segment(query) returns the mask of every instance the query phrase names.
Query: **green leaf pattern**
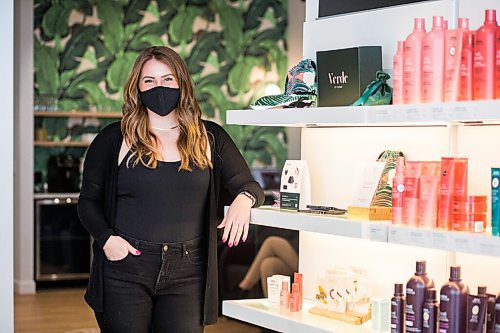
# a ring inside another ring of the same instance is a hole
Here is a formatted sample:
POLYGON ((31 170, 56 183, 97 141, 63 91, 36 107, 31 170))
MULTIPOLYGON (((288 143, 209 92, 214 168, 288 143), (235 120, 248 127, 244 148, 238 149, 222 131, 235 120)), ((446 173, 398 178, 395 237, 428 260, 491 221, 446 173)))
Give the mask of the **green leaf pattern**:
MULTIPOLYGON (((73 109, 104 108, 117 111, 122 105, 122 90, 136 57, 141 50, 152 45, 166 45, 174 48, 184 57, 195 83, 197 96, 204 115, 221 122, 225 121, 225 114, 228 109, 245 109, 259 97, 254 93, 262 91, 269 80, 251 76, 257 68, 268 71, 276 69, 281 80, 275 84, 283 86, 287 68, 286 43, 286 0, 64 0, 34 0, 35 88, 35 96, 50 95, 57 99, 59 109, 73 109)), ((286 156, 286 136, 283 128, 225 126, 249 164, 256 162, 281 166, 286 156)), ((56 120, 49 126, 56 128, 67 122, 56 120)), ((61 137, 64 133, 60 131, 56 136, 61 137)))

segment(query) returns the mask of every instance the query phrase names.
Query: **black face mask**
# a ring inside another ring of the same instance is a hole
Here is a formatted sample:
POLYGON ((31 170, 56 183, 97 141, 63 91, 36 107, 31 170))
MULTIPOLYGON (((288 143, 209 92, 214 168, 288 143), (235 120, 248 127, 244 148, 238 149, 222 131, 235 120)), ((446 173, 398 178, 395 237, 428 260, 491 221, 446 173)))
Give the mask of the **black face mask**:
POLYGON ((139 92, 140 98, 143 104, 149 109, 157 114, 161 116, 166 116, 176 108, 179 102, 180 96, 180 92, 179 88, 173 88, 158 86, 145 91, 139 92))

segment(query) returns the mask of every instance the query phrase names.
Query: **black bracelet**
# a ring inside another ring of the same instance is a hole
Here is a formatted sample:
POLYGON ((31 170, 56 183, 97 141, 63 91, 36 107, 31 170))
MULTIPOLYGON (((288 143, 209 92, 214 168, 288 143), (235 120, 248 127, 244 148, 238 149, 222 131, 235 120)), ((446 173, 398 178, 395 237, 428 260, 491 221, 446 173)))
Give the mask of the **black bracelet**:
POLYGON ((252 201, 252 208, 255 204, 256 202, 256 198, 249 192, 247 191, 243 191, 238 194, 242 194, 247 197, 251 199, 252 201))

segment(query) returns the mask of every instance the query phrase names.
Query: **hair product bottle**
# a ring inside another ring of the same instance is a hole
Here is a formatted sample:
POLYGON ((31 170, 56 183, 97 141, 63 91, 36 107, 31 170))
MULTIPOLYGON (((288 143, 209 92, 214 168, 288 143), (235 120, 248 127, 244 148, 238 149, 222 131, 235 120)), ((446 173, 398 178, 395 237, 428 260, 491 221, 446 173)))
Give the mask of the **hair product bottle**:
POLYGON ((403 291, 403 284, 396 283, 395 286, 394 295, 391 299, 391 333, 404 333, 405 321, 405 297, 403 291))
POLYGON ((441 162, 441 171, 440 194, 439 200, 438 223, 438 228, 448 230, 452 230, 453 220, 454 198, 453 196, 454 188, 454 181, 455 167, 454 158, 448 157, 442 157, 441 162))
POLYGON ((496 82, 495 96, 497 99, 500 98, 500 26, 497 27, 496 38, 496 65, 495 83, 496 82))
POLYGON ((299 303, 299 309, 302 309, 303 297, 303 276, 301 273, 295 272, 294 275, 294 283, 297 283, 299 287, 299 292, 300 296, 299 303))
POLYGON ((425 299, 426 290, 430 288, 434 288, 434 282, 426 274, 426 261, 416 261, 416 274, 407 282, 406 289, 406 320, 405 322, 406 332, 412 332, 421 333, 423 326, 423 307, 425 299))
POLYGON ((469 293, 468 287, 462 282, 460 266, 452 266, 450 269, 450 277, 448 282, 441 287, 440 295, 439 333, 461 333, 466 331, 467 309, 467 300, 469 293))
POLYGON ((499 293, 496 299, 495 308, 495 318, 494 333, 496 333, 500 332, 500 293, 499 293))
POLYGON ((290 298, 290 311, 292 312, 296 312, 300 311, 300 298, 299 284, 297 283, 293 283, 292 286, 292 292, 290 298))
POLYGON ((487 294, 488 298, 487 312, 486 325, 486 332, 489 333, 495 333, 495 307, 496 295, 492 294, 487 294))
POLYGON ((467 333, 484 333, 486 326, 486 317, 488 301, 488 297, 486 293, 486 287, 480 286, 478 289, 478 295, 468 295, 467 310, 467 333))
POLYGON ((403 224, 403 205, 405 186, 404 160, 404 157, 399 156, 396 167, 396 173, 393 179, 392 194, 392 224, 403 224))
POLYGON ((491 168, 491 202, 492 214, 491 218, 492 230, 492 236, 500 236, 500 186, 499 188, 500 182, 500 168, 491 168))
POLYGON ((423 40, 425 36, 425 20, 422 18, 415 18, 414 23, 414 31, 404 40, 404 49, 403 53, 404 59, 403 72, 404 70, 403 81, 404 89, 403 93, 404 99, 404 103, 408 104, 415 103, 420 103, 422 100, 421 93, 422 95, 422 62, 423 40))
POLYGON ((418 222, 418 205, 419 207, 420 180, 422 165, 421 161, 406 161, 405 172, 404 185, 405 187, 403 205, 403 224, 411 226, 417 226, 418 222))
POLYGON ((280 310, 281 310, 285 311, 289 309, 290 298, 289 285, 287 281, 282 281, 282 288, 280 294, 280 310))
POLYGON ((468 29, 468 19, 464 18, 459 18, 459 26, 457 29, 445 30, 445 51, 444 58, 445 56, 444 75, 444 101, 458 101, 460 92, 460 68, 462 55, 463 39, 463 35, 468 29))
POLYGON ((431 288, 426 291, 426 298, 425 302, 423 306, 423 328, 422 333, 434 333, 438 332, 437 330, 438 316, 439 306, 436 295, 436 289, 431 288))
POLYGON ((445 30, 443 24, 443 16, 433 16, 433 23, 432 30, 427 33, 423 41, 422 76, 423 74, 423 102, 428 103, 438 103, 444 101, 444 72, 445 50, 445 30))
POLYGON ((398 41, 397 46, 397 51, 393 58, 393 104, 402 104, 404 99, 403 96, 403 88, 404 90, 403 83, 403 57, 404 41, 398 41))
POLYGON ((487 9, 485 12, 485 23, 476 32, 474 54, 474 98, 478 100, 485 99, 495 99, 495 67, 496 63, 495 58, 496 55, 495 42, 497 32, 496 11, 495 9, 487 9))
POLYGON ((463 30, 462 44, 462 48, 460 64, 460 91, 459 100, 474 100, 474 50, 475 34, 468 29, 463 30))

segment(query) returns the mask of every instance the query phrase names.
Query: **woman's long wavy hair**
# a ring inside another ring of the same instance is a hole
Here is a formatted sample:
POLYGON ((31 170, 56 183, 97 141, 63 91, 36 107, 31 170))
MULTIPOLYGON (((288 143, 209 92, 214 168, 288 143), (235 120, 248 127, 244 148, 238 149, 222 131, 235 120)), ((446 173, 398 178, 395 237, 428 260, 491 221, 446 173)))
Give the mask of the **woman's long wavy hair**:
POLYGON ((121 128, 124 138, 129 145, 133 153, 127 163, 132 160, 134 165, 140 163, 149 168, 156 168, 157 162, 162 156, 157 136, 152 131, 146 108, 140 99, 138 86, 143 65, 150 59, 155 59, 164 63, 170 68, 179 86, 180 92, 179 103, 175 110, 179 123, 180 133, 177 144, 181 157, 181 165, 179 170, 191 171, 190 163, 201 169, 213 166, 207 154, 209 144, 201 118, 201 111, 195 97, 193 84, 186 65, 177 53, 168 47, 160 46, 154 46, 143 50, 136 60, 124 88, 124 97, 123 116, 121 124, 121 128))

